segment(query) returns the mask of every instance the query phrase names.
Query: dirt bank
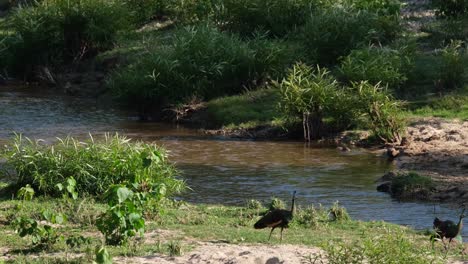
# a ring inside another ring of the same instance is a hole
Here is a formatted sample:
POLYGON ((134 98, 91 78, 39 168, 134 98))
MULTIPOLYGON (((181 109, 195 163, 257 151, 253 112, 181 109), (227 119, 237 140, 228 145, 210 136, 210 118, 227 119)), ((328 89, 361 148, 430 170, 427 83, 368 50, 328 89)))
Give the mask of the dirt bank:
MULTIPOLYGON (((199 242, 196 248, 192 251, 186 253, 179 257, 170 257, 157 255, 153 256, 126 258, 115 258, 115 263, 139 263, 146 264, 159 263, 164 264, 168 263, 185 264, 212 263, 247 264, 257 263, 268 264, 280 264, 278 263, 291 264, 314 263, 313 261, 307 262, 308 258, 314 260, 314 256, 320 254, 321 250, 317 248, 293 245, 238 245, 222 243, 204 242, 199 242)), ((316 263, 321 263, 318 259, 316 263)))
POLYGON ((422 175, 430 176, 435 182, 435 189, 431 194, 426 197, 418 197, 421 199, 445 202, 457 202, 464 203, 468 202, 468 121, 448 121, 440 119, 431 118, 420 120, 410 125, 407 130, 407 140, 405 144, 394 148, 400 153, 395 159, 396 165, 399 170, 411 171, 415 171, 422 175))

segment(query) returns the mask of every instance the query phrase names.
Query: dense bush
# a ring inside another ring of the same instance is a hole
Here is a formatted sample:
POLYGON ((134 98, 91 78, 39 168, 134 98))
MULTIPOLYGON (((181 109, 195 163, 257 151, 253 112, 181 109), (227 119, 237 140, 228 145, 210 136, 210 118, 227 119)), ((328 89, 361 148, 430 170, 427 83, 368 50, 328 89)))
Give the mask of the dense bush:
POLYGON ((222 27, 245 35, 251 35, 253 31, 260 30, 266 31, 275 36, 283 36, 293 31, 296 27, 304 24, 311 11, 314 9, 316 1, 306 0, 225 0, 223 3, 223 8, 221 13, 218 17, 222 27))
POLYGON ((361 46, 366 46, 370 43, 384 43, 390 41, 398 34, 400 27, 398 16, 380 16, 376 13, 365 10, 357 10, 350 8, 335 7, 331 8, 320 9, 314 12, 303 28, 302 41, 310 58, 323 65, 335 63, 339 57, 347 55, 351 50, 361 46))
POLYGON ((381 88, 379 84, 373 85, 367 82, 362 82, 358 83, 353 83, 353 90, 355 91, 359 108, 359 112, 365 115, 369 121, 367 122, 375 137, 384 142, 389 143, 400 142, 405 128, 405 121, 402 115, 402 103, 393 99, 393 98, 385 89, 381 88))
POLYGON ((380 82, 385 86, 393 88, 397 88, 408 79, 407 75, 411 68, 412 61, 410 57, 404 55, 400 51, 388 48, 380 48, 371 46, 367 48, 350 51, 352 52, 341 61, 340 71, 344 79, 351 82, 364 81, 366 80, 373 84, 376 84, 380 82))
POLYGON ((4 156, 9 167, 16 173, 17 179, 16 186, 21 187, 28 184, 40 193, 59 197, 61 193, 57 185, 65 182, 69 177, 73 177, 76 181, 74 188, 78 194, 103 194, 111 185, 129 182, 144 185, 148 192, 155 191, 165 187, 168 196, 182 190, 184 183, 174 178, 175 170, 168 162, 164 150, 156 146, 142 143, 131 143, 130 140, 117 135, 107 136, 101 141, 94 141, 92 138, 86 142, 81 142, 72 138, 66 138, 51 146, 39 141, 32 141, 17 135, 14 141, 5 151, 4 156))
POLYGON ((175 0, 169 2, 168 6, 173 16, 182 23, 192 23, 204 20, 212 20, 221 28, 242 34, 250 37, 254 31, 266 31, 275 36, 283 36, 294 30, 296 26, 302 25, 316 4, 316 1, 310 0, 207 0, 197 1, 193 0, 187 1, 175 0))
POLYGON ((462 42, 458 41, 454 41, 441 50, 442 63, 438 72, 439 72, 438 80, 436 80, 436 85, 438 86, 439 92, 455 88, 460 87, 464 84, 465 76, 465 69, 464 56, 466 56, 466 51, 462 46, 462 42))
POLYGON ((305 140, 318 139, 323 132, 323 118, 330 117, 340 120, 345 116, 354 114, 353 105, 345 102, 349 97, 327 70, 319 67, 315 70, 309 66, 299 63, 294 66, 289 72, 287 76, 282 82, 278 84, 281 95, 280 108, 284 115, 288 118, 298 119, 302 120, 305 140))
POLYGON ((205 99, 209 99, 222 95, 239 93, 249 86, 255 85, 270 75, 274 76, 280 72, 291 58, 285 50, 284 43, 277 41, 267 41, 261 37, 245 42, 235 36, 224 33, 212 26, 204 24, 178 30, 174 35, 172 43, 167 48, 154 51, 147 54, 137 62, 115 73, 110 83, 111 87, 117 96, 124 102, 141 106, 146 106, 154 104, 162 106, 183 101, 185 99, 195 96, 205 99))
POLYGON ((436 10, 436 15, 440 17, 457 17, 462 16, 468 14, 468 0, 432 0, 433 5, 436 10))
POLYGON ((141 24, 149 21, 152 17, 160 16, 168 12, 168 8, 167 3, 163 0, 123 0, 130 13, 130 17, 131 21, 137 24, 141 24))
POLYGON ((127 11, 121 1, 93 0, 70 1, 64 0, 44 0, 33 6, 22 6, 16 9, 12 14, 9 21, 9 25, 14 34, 5 41, 8 47, 9 60, 7 66, 15 72, 28 73, 32 71, 34 66, 52 64, 63 61, 77 61, 84 57, 93 55, 98 51, 111 47, 117 31, 127 27, 127 11))

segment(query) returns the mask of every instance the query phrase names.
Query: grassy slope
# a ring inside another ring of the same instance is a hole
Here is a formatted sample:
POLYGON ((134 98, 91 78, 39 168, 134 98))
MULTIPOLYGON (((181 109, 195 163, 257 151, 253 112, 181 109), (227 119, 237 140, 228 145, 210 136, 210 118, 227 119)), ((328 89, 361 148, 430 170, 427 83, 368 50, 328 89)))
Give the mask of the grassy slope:
MULTIPOLYGON (((145 242, 135 243, 120 247, 108 247, 109 252, 114 256, 141 256, 153 254, 169 254, 169 244, 179 244, 185 252, 194 247, 193 240, 202 241, 220 240, 230 243, 259 243, 278 244, 278 233, 274 234, 271 243, 267 241, 269 230, 253 230, 253 225, 265 208, 251 209, 244 207, 229 207, 214 205, 197 205, 183 204, 167 209, 162 216, 150 216, 154 221, 148 223, 147 234, 145 242), (166 230, 164 236, 157 235, 155 229, 166 230)), ((11 263, 30 263, 32 257, 38 255, 42 258, 37 263, 63 263, 65 258, 64 254, 67 250, 66 244, 62 241, 49 250, 37 251, 31 251, 29 238, 20 238, 7 223, 17 216, 26 216, 39 219, 40 211, 46 209, 63 212, 70 217, 68 223, 57 228, 61 234, 67 235, 74 234, 92 238, 91 245, 76 248, 67 252, 84 253, 79 261, 89 261, 93 256, 91 249, 100 244, 102 237, 93 225, 96 218, 104 209, 103 205, 88 201, 68 204, 60 200, 48 199, 41 199, 30 202, 23 202, 12 200, 0 201, 0 232, 5 235, 0 237, 0 250, 6 248, 10 251, 9 255, 15 255, 17 259, 11 263), (49 255, 56 251, 58 255, 49 255)), ((413 247, 410 251, 415 252, 420 250, 426 252, 433 252, 428 237, 405 227, 383 222, 341 221, 327 221, 327 210, 317 210, 318 220, 316 227, 307 227, 295 221, 285 233, 283 243, 324 247, 331 242, 345 242, 360 241, 387 235, 402 234, 404 240, 411 241, 413 247)), ((295 218, 308 219, 307 211, 298 210, 295 218)), ((442 259, 441 245, 437 245, 435 255, 442 259)), ((408 250, 394 245, 396 250, 408 250)), ((78 256, 71 254, 72 259, 78 256)), ((459 251, 455 250, 451 254, 455 254, 459 251)))

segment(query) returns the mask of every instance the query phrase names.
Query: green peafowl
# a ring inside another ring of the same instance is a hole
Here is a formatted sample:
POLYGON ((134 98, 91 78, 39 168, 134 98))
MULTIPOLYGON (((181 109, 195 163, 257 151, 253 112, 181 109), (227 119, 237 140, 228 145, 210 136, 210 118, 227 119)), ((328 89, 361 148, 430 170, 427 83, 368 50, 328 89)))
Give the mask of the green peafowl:
POLYGON ((443 221, 436 217, 434 220, 433 225, 434 228, 444 244, 445 245, 444 241, 444 237, 449 239, 449 246, 451 242, 451 241, 459 235, 461 235, 461 234, 463 227, 463 218, 465 217, 464 213, 465 209, 464 207, 463 210, 461 214, 460 215, 458 223, 456 224, 452 221, 451 220, 447 220, 443 221))
POLYGON ((292 201, 291 210, 279 209, 275 209, 270 211, 253 225, 255 229, 262 229, 267 227, 271 227, 271 231, 268 239, 270 241, 271 235, 275 228, 280 227, 281 231, 280 241, 282 241, 283 234, 282 236, 283 229, 288 227, 289 222, 293 219, 293 215, 295 203, 295 198, 296 190, 293 194, 292 201))

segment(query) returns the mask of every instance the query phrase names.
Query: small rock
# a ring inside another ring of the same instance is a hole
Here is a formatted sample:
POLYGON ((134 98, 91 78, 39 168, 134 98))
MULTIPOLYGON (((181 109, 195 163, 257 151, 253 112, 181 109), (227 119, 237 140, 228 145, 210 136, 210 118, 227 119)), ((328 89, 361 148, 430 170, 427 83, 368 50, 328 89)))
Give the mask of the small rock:
POLYGON ((346 146, 340 146, 338 147, 337 148, 337 149, 344 152, 348 152, 352 150, 348 147, 346 146))
POLYGON ((387 181, 389 182, 385 182, 377 186, 377 191, 381 192, 385 192, 390 193, 391 189, 391 182, 387 181))
POLYGON ((393 147, 389 147, 388 149, 387 147, 387 156, 391 158, 395 158, 400 154, 399 150, 398 150, 393 147))

